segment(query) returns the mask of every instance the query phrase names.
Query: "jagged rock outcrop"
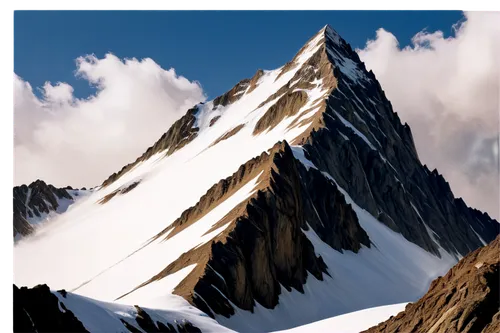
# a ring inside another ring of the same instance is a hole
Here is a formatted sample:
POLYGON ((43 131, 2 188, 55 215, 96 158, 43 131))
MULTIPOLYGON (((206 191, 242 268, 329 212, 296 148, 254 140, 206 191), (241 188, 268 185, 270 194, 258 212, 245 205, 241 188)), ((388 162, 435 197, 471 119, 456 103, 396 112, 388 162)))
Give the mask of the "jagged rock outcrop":
POLYGON ((229 104, 231 104, 235 102, 245 91, 249 86, 251 81, 251 79, 244 79, 237 84, 230 90, 222 95, 215 98, 213 102, 213 108, 214 110, 221 106, 223 107, 229 104))
POLYGON ((14 285, 14 292, 13 296, 14 306, 14 332, 88 332, 80 321, 72 312, 60 305, 58 298, 51 293, 48 285, 39 285, 33 288, 29 289, 25 287, 19 288, 14 285))
POLYGON ((322 114, 321 125, 313 129, 310 134, 302 139, 308 157, 320 170, 328 172, 342 188, 347 189, 353 200, 392 229, 423 248, 439 256, 439 250, 429 234, 427 227, 439 236, 437 242, 446 251, 459 254, 463 256, 482 245, 480 237, 486 242, 491 241, 500 231, 498 223, 486 214, 477 214, 460 199, 455 199, 449 185, 436 170, 431 172, 419 161, 410 128, 407 124, 402 125, 398 115, 393 110, 374 74, 366 71, 356 52, 328 26, 325 30, 325 51, 329 60, 335 68, 333 72, 337 82, 327 99, 325 110, 322 114), (355 64, 358 72, 354 76, 351 70, 345 70, 346 63, 350 63, 350 68, 355 64))
POLYGON ((433 281, 427 293, 415 303, 409 303, 404 311, 384 322, 365 331, 367 333, 385 332, 448 333, 465 332, 472 333, 490 333, 497 332, 500 327, 500 272, 500 235, 495 240, 486 246, 478 249, 463 258, 444 276, 433 281))
POLYGON ((228 139, 239 132, 244 126, 244 124, 241 124, 233 128, 214 141, 211 146, 215 145, 220 142, 228 139))
MULTIPOLYGON (((84 325, 86 320, 94 317, 102 319, 105 318, 112 321, 117 319, 124 325, 120 329, 121 332, 134 332, 161 333, 171 332, 200 333, 200 329, 187 320, 176 320, 171 323, 165 320, 161 321, 152 319, 151 315, 143 308, 137 305, 134 306, 130 312, 123 317, 118 313, 113 314, 113 311, 104 308, 93 306, 90 299, 82 299, 78 305, 73 304, 73 306, 81 306, 84 313, 90 308, 93 312, 92 315, 87 314, 85 318, 79 318, 65 306, 64 302, 62 301, 44 284, 30 288, 24 287, 18 288, 15 284, 13 297, 14 303, 14 332, 36 332, 40 333, 45 332, 49 333, 56 332, 90 332, 84 325)), ((64 289, 57 292, 62 295, 62 300, 68 297, 68 293, 64 289)))
POLYGON ((220 221, 212 229, 231 223, 225 230, 211 241, 184 254, 158 274, 137 288, 165 277, 193 263, 199 264, 178 286, 174 291, 211 316, 218 314, 229 317, 235 312, 228 299, 240 308, 252 311, 256 301, 268 308, 274 308, 278 303, 281 285, 289 291, 293 288, 303 293, 303 286, 309 273, 319 280, 323 280, 323 273, 328 274, 331 268, 326 267, 321 257, 315 255, 313 246, 302 231, 312 227, 322 240, 338 251, 349 250, 356 252, 364 245, 370 248, 370 242, 366 233, 360 226, 355 213, 334 184, 328 181, 322 173, 314 169, 307 170, 294 156, 289 145, 284 141, 274 146, 268 153, 264 153, 241 166, 236 173, 213 186, 194 207, 187 210, 175 222, 155 238, 172 237, 194 223, 252 179, 259 176, 255 194, 238 205, 220 221))
POLYGON ((72 195, 67 191, 71 191, 76 195, 79 195, 70 188, 57 188, 41 180, 37 180, 29 185, 17 186, 13 188, 13 221, 14 237, 19 236, 27 236, 33 232, 34 228, 30 221, 38 219, 41 219, 49 213, 57 211, 60 205, 60 200, 65 199, 71 201, 75 200, 72 195))
POLYGON ((286 117, 292 116, 298 113, 301 108, 306 104, 308 95, 303 91, 298 90, 300 91, 288 92, 269 108, 265 114, 260 118, 255 127, 253 134, 256 135, 266 130, 268 130, 274 127, 282 121, 286 117))
POLYGON ((108 194, 98 201, 99 204, 105 204, 117 195, 120 195, 125 194, 129 192, 135 188, 140 184, 140 180, 135 182, 130 183, 132 184, 127 184, 119 188, 108 194))

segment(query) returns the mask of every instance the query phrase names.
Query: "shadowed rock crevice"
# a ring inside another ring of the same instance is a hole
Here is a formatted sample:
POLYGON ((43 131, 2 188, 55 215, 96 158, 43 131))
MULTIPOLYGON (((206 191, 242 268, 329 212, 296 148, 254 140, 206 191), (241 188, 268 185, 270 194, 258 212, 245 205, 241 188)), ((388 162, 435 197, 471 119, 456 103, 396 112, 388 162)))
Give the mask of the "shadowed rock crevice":
POLYGON ((365 331, 366 333, 385 332, 412 332, 421 333, 467 332, 474 333, 479 332, 488 333, 497 332, 500 325, 500 294, 499 285, 500 277, 499 273, 500 263, 500 235, 486 247, 480 248, 463 258, 444 276, 433 281, 427 293, 415 303, 408 304, 404 311, 384 322, 365 331))

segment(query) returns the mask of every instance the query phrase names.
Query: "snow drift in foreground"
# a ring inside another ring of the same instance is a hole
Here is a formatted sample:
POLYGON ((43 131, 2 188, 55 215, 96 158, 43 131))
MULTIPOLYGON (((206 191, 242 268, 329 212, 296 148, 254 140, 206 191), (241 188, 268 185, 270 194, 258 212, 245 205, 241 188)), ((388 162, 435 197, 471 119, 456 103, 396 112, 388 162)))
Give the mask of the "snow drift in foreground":
MULTIPOLYGON (((126 330, 122 320, 137 328, 139 327, 135 319, 138 315, 138 311, 136 307, 117 303, 103 302, 71 293, 66 293, 65 296, 55 290, 51 292, 58 297, 59 303, 59 310, 63 312, 65 308, 71 311, 82 323, 89 332, 100 332, 104 333, 115 332, 125 332, 126 330), (60 305, 64 303, 64 308, 60 305)), ((202 312, 186 303, 181 297, 172 296, 170 303, 175 310, 160 310, 156 309, 142 308, 151 318, 154 323, 160 322, 165 324, 168 323, 175 326, 184 322, 188 322, 199 328, 204 332, 233 332, 222 326, 202 312)))
POLYGON ((274 333, 300 333, 319 332, 342 333, 358 333, 384 321, 391 316, 395 315, 404 310, 407 303, 399 303, 401 304, 396 304, 371 308, 358 311, 330 318, 316 322, 286 330, 281 331, 277 331, 274 333))

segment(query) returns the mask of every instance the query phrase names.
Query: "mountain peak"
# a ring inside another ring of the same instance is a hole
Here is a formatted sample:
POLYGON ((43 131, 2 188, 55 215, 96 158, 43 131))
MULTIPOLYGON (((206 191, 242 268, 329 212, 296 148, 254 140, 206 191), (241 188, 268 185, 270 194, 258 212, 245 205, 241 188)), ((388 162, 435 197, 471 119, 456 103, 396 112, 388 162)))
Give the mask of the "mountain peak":
POLYGON ((319 47, 323 45, 328 45, 331 47, 335 46, 340 47, 344 47, 348 45, 342 37, 328 24, 327 24, 309 39, 298 54, 300 54, 303 50, 308 48, 319 47))
POLYGON ((327 61, 322 63, 330 62, 336 70, 332 74, 338 79, 344 78, 348 80, 350 84, 359 85, 363 87, 368 86, 374 78, 373 74, 368 73, 363 63, 356 52, 352 48, 331 26, 327 24, 312 37, 307 42, 299 51, 294 58, 291 63, 297 65, 312 65, 316 67, 321 67, 321 65, 313 64, 308 60, 315 57, 313 56, 319 52, 324 53, 327 59, 320 56, 315 58, 317 60, 322 59, 327 61))
MULTIPOLYGON (((15 284, 33 286, 41 282, 102 300, 156 307, 163 309, 178 301, 196 307, 226 326, 239 331, 274 331, 300 325, 356 309, 406 301, 423 293, 436 275, 447 270, 462 256, 495 238, 500 226, 497 222, 468 208, 461 200, 455 200, 444 178, 423 167, 418 158, 409 127, 402 124, 373 74, 368 73, 354 50, 328 25, 316 33, 288 63, 273 70, 257 72, 254 77, 242 80, 220 97, 189 109, 143 155, 111 176, 85 199, 43 228, 43 237, 32 237, 16 245, 15 284)), ((43 206, 45 197, 36 198, 23 192, 13 198, 22 219, 30 212, 39 219, 53 213, 43 206), (33 207, 42 211, 37 217, 33 207)), ((70 202, 53 195, 56 214, 70 202)))
POLYGON ((320 30, 320 34, 321 33, 328 39, 336 43, 337 44, 341 44, 342 42, 346 43, 345 42, 337 32, 328 24, 327 24, 320 30))

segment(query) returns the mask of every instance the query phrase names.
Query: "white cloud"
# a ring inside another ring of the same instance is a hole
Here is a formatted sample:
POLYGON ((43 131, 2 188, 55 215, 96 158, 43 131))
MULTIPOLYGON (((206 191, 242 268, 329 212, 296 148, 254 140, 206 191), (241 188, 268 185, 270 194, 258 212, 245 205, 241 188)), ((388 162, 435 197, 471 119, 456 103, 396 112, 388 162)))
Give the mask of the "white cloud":
POLYGON ((499 188, 498 149, 500 82, 500 13, 489 13, 473 12, 465 14, 465 20, 454 25, 455 37, 445 39, 440 31, 432 33, 423 31, 415 35, 412 40, 412 45, 401 49, 395 36, 382 28, 377 31, 376 39, 368 41, 364 49, 357 51, 367 68, 372 69, 396 111, 411 127, 421 160, 431 168, 437 168, 449 182, 456 197, 461 196, 468 204, 487 212, 498 219, 499 188))
POLYGON ((42 98, 34 96, 32 86, 14 74, 14 122, 15 184, 29 183, 39 178, 58 186, 88 187, 98 185, 108 176, 139 156, 167 130, 173 122, 185 113, 187 109, 206 98, 200 85, 176 74, 174 69, 164 70, 151 59, 127 59, 123 61, 109 53, 102 60, 92 56, 78 57, 76 75, 81 77, 97 88, 97 93, 86 99, 75 99, 72 87, 66 83, 58 83, 54 85, 48 82, 41 88, 42 98))

